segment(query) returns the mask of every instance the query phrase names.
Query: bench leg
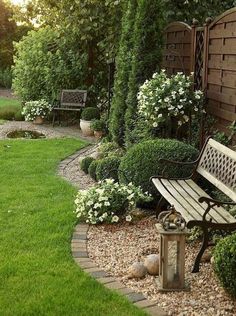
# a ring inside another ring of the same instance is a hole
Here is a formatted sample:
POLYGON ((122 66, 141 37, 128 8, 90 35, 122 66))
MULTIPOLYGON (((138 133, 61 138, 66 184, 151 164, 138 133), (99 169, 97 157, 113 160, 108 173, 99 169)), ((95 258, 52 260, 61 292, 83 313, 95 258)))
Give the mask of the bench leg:
POLYGON ((55 118, 56 114, 54 110, 53 112, 53 117, 52 126, 54 127, 55 122, 55 118))
POLYGON ((162 197, 161 197, 157 205, 156 210, 156 215, 157 219, 158 217, 161 212, 163 207, 166 203, 166 200, 162 197))
POLYGON ((209 244, 209 233, 208 228, 203 228, 203 239, 201 247, 199 252, 195 260, 194 265, 192 271, 192 273, 196 273, 199 272, 199 268, 202 256, 204 253, 209 244))

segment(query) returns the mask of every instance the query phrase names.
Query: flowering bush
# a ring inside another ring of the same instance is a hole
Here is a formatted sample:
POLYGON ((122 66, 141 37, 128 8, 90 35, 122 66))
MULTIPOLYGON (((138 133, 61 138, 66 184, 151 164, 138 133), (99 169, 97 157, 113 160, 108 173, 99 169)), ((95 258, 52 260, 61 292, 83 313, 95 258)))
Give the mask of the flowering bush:
POLYGON ((30 121, 34 120, 37 116, 41 116, 43 118, 47 116, 52 109, 52 106, 46 101, 42 99, 43 100, 34 101, 30 101, 25 103, 22 110, 22 114, 25 118, 26 121, 30 121))
POLYGON ((153 127, 156 128, 168 122, 173 118, 176 118, 179 126, 189 121, 189 113, 193 112, 197 113, 203 100, 203 92, 199 90, 197 91, 193 91, 192 86, 192 76, 187 76, 180 72, 168 78, 164 69, 159 73, 154 73, 152 79, 146 81, 140 88, 138 95, 138 111, 140 116, 145 119, 145 121, 153 127))
POLYGON ((106 179, 95 186, 91 188, 87 191, 79 191, 76 198, 75 202, 76 206, 76 213, 78 218, 82 217, 86 219, 86 222, 91 224, 104 223, 114 223, 119 222, 122 218, 129 222, 132 221, 132 216, 128 212, 135 207, 137 202, 142 201, 150 201, 151 197, 147 193, 143 193, 140 187, 135 187, 131 182, 127 185, 117 183, 112 179, 106 179))

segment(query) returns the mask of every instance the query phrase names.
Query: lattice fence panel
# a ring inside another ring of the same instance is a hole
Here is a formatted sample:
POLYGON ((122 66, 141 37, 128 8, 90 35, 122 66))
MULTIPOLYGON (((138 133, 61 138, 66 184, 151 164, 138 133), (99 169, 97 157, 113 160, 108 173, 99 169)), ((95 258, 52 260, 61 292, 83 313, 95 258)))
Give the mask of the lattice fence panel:
POLYGON ((196 27, 195 37, 194 39, 195 43, 194 48, 195 46, 194 59, 194 86, 196 90, 201 90, 203 87, 203 78, 204 68, 203 70, 204 64, 204 28, 198 27, 197 29, 196 27))

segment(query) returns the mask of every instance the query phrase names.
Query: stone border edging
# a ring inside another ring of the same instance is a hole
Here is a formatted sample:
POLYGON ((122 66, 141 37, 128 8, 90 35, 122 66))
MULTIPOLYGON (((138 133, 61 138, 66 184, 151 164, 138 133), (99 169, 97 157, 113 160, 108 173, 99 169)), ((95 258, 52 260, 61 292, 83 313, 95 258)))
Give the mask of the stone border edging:
POLYGON ((111 276, 105 271, 98 267, 89 257, 87 249, 87 233, 89 228, 89 224, 78 224, 75 229, 72 239, 71 244, 72 255, 75 261, 85 272, 89 274, 106 287, 112 290, 116 290, 117 292, 126 296, 126 298, 136 306, 142 309, 147 313, 152 316, 166 316, 166 313, 157 304, 146 299, 142 293, 138 293, 131 289, 126 287, 126 286, 111 276))
MULTIPOLYGON (((85 272, 89 274, 93 277, 99 282, 109 289, 117 291, 119 294, 123 294, 126 298, 136 306, 144 310, 148 314, 152 316, 165 316, 167 315, 163 309, 159 307, 156 303, 146 299, 142 293, 138 293, 131 289, 126 287, 126 286, 103 270, 96 265, 89 256, 87 249, 87 233, 90 225, 83 223, 85 224, 78 224, 75 228, 71 242, 71 247, 72 255, 74 260, 85 272)), ((73 154, 69 156, 64 160, 60 162, 58 170, 58 174, 63 177, 63 172, 68 165, 76 159, 87 152, 90 153, 94 145, 89 145, 73 154)))

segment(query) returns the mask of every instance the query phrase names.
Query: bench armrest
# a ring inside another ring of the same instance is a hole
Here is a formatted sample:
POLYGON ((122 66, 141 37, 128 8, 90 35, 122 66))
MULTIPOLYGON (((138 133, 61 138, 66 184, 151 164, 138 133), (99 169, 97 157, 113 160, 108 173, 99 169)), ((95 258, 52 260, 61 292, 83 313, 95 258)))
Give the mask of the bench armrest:
POLYGON ((203 215, 203 221, 206 221, 206 217, 210 210, 215 206, 228 205, 232 205, 232 206, 236 205, 236 203, 234 202, 227 202, 221 201, 206 197, 203 196, 198 199, 199 203, 207 202, 205 203, 207 203, 207 207, 203 215))

